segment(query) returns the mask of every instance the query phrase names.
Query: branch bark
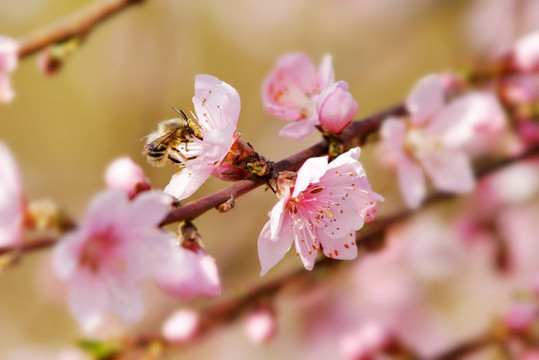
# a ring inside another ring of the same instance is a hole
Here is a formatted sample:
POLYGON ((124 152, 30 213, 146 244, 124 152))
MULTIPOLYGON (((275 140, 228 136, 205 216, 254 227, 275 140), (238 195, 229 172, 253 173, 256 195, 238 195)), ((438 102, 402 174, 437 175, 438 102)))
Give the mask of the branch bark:
POLYGON ((73 37, 85 38, 95 27, 103 22, 107 19, 134 4, 142 2, 144 0, 99 0, 78 12, 33 33, 19 40, 19 49, 18 54, 20 59, 33 54, 51 45, 65 41, 73 37))

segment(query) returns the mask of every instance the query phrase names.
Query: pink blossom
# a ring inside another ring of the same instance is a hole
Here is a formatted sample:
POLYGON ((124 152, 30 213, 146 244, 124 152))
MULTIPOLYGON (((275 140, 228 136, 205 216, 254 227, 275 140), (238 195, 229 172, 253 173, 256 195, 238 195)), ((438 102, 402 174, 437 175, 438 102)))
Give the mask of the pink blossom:
MULTIPOLYGON (((202 140, 194 139, 192 143, 182 144, 178 150, 186 157, 191 159, 181 166, 181 171, 174 175, 164 192, 181 200, 191 195, 215 172, 237 138, 235 134, 241 106, 239 95, 232 86, 210 75, 197 75, 195 79, 195 93, 193 100, 195 111, 192 115, 197 118, 201 128, 202 140)), ((179 162, 184 162, 181 157, 172 152, 171 156, 176 156, 179 162)))
POLYGON ((274 338, 277 332, 277 326, 274 312, 267 306, 262 306, 251 311, 247 316, 245 322, 245 330, 250 339, 256 344, 263 344, 268 342, 274 338))
POLYGON ((179 297, 186 301, 190 300, 198 296, 214 297, 220 295, 221 291, 221 285, 217 267, 214 258, 209 255, 200 246, 193 242, 188 248, 178 245, 176 241, 171 241, 170 244, 168 259, 161 265, 155 276, 155 281, 160 288, 171 295, 179 297))
POLYGON ((282 198, 274 207, 271 214, 258 239, 258 251, 263 275, 278 262, 282 259, 293 243, 306 269, 312 270, 319 249, 322 247, 325 255, 332 258, 347 260, 354 259, 357 255, 357 248, 355 242, 355 232, 361 228, 365 221, 370 221, 377 202, 384 200, 380 195, 372 191, 361 163, 356 160, 360 153, 359 146, 341 155, 329 164, 326 156, 308 159, 299 170, 294 185, 286 184, 280 189, 282 198))
POLYGON ((531 72, 539 70, 539 32, 533 32, 519 39, 516 43, 513 50, 513 57, 516 67, 520 70, 528 72, 531 72))
POLYGON ((521 302, 519 303, 512 304, 506 312, 503 317, 503 322, 510 331, 515 332, 524 332, 530 329, 533 325, 536 320, 537 314, 537 308, 534 303, 521 302))
POLYGON ((307 55, 303 53, 291 53, 280 58, 276 65, 263 84, 262 93, 264 109, 270 114, 278 118, 294 122, 281 129, 280 135, 296 140, 301 140, 310 135, 317 125, 321 125, 324 132, 339 133, 350 123, 357 112, 358 106, 348 91, 348 84, 344 81, 335 82, 331 56, 325 55, 318 70, 307 55))
POLYGON ((53 262, 57 275, 67 283, 69 307, 72 313, 86 331, 90 331, 99 325, 106 311, 111 311, 127 322, 137 321, 143 314, 141 283, 144 279, 153 276, 167 254, 170 235, 156 228, 167 212, 171 199, 160 192, 144 192, 130 202, 125 192, 116 190, 108 190, 101 193, 92 201, 85 218, 79 228, 63 237, 55 247, 53 253, 53 262))
POLYGON ((126 192, 131 199, 140 192, 143 191, 149 190, 151 187, 141 167, 134 162, 128 156, 117 159, 108 166, 105 175, 105 181, 108 188, 122 190, 126 192))
POLYGON ((439 76, 431 75, 421 79, 411 92, 406 101, 406 107, 410 115, 405 118, 389 118, 383 124, 381 130, 382 146, 386 155, 393 159, 397 171, 400 190, 408 206, 416 209, 426 196, 425 171, 435 188, 442 191, 454 193, 468 193, 475 187, 475 181, 469 158, 465 149, 475 142, 487 141, 491 135, 500 131, 505 125, 505 117, 497 99, 491 93, 481 92, 473 92, 455 99, 446 105, 443 88, 439 76))
POLYGON ((18 62, 18 43, 14 40, 5 36, 0 36, 0 103, 6 103, 12 101, 14 97, 14 93, 11 87, 11 82, 8 74, 14 71, 18 62))
POLYGON ((17 166, 13 157, 9 150, 4 143, 0 142, 0 246, 7 246, 19 243, 22 237, 24 216, 25 216, 25 200, 22 191, 22 184, 17 166))
POLYGON ((197 336, 200 326, 200 317, 198 313, 192 310, 182 309, 177 311, 170 317, 166 321, 163 325, 161 332, 162 332, 164 338, 169 341, 175 343, 180 343, 189 341, 197 336))
POLYGON ((359 328, 357 332, 350 333, 343 337, 341 341, 340 347, 342 355, 347 359, 360 360, 365 360, 376 359, 376 356, 386 347, 394 341, 392 334, 382 325, 374 322, 368 322, 359 328))

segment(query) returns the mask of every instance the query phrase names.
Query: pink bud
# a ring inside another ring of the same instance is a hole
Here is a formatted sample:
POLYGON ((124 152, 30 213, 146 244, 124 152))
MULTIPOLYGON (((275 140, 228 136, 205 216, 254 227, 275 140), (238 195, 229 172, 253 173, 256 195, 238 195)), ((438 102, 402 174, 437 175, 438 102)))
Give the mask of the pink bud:
POLYGON ((534 32, 523 37, 518 40, 514 47, 513 51, 513 55, 514 63, 517 68, 522 71, 526 71, 530 72, 539 70, 539 32, 534 32))
POLYGON ((537 312, 536 306, 531 303, 516 303, 510 306, 510 307, 506 312, 502 320, 509 330, 513 332, 523 332, 528 330, 533 324, 536 318, 537 312))
POLYGON ((348 91, 348 84, 344 81, 339 81, 322 92, 318 101, 318 108, 320 124, 323 131, 335 134, 341 133, 352 121, 358 110, 358 105, 351 95, 348 91))
POLYGON ((151 187, 141 168, 128 157, 122 157, 111 163, 108 167, 105 174, 105 181, 108 188, 122 190, 126 192, 131 199, 139 193, 150 189, 151 187))
POLYGON ((508 103, 517 105, 521 104, 528 104, 537 101, 539 96, 538 91, 536 85, 534 81, 531 77, 527 76, 516 76, 508 79, 502 83, 501 89, 501 94, 505 101, 510 102, 508 103))
POLYGON ((176 343, 186 342, 193 339, 198 335, 200 328, 200 319, 199 314, 195 311, 186 309, 182 309, 175 312, 172 316, 167 319, 162 328, 162 334, 165 339, 171 342, 176 343))
POLYGON ((248 314, 245 323, 245 329, 250 339, 256 344, 263 344, 268 342, 273 339, 277 332, 277 329, 274 312, 268 307, 264 306, 254 310, 248 314))

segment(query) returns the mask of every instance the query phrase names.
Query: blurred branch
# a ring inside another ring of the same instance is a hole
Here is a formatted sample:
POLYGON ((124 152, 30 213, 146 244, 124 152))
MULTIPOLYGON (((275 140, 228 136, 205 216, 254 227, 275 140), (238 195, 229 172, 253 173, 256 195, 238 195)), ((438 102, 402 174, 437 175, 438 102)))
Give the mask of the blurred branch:
POLYGON ((19 40, 19 49, 18 54, 20 59, 21 58, 31 55, 49 46, 55 44, 77 37, 82 40, 98 25, 110 17, 120 12, 131 5, 142 2, 144 0, 99 0, 89 6, 70 16, 35 32, 19 40))
MULTIPOLYGON (((275 297, 281 289, 298 279, 310 277, 316 279, 320 272, 346 263, 325 257, 320 257, 316 262, 315 269, 310 272, 300 268, 282 276, 253 288, 242 295, 210 306, 199 310, 202 325, 198 334, 202 336, 220 326, 233 321, 245 313, 260 301, 275 297)), ((406 219, 415 214, 418 210, 405 210, 390 217, 369 223, 356 234, 356 243, 359 249, 365 252, 375 252, 381 249, 385 244, 384 234, 391 225, 406 219)), ((453 348, 432 359, 436 360, 446 360, 459 359, 463 356, 482 349, 495 342, 489 334, 476 337, 457 345, 453 348)), ((539 145, 516 157, 496 162, 476 172, 478 178, 486 176, 506 166, 539 154, 539 145)), ((126 342, 135 348, 145 347, 154 342, 158 342, 165 346, 179 346, 168 342, 159 335, 144 335, 126 342)), ((441 201, 456 198, 457 194, 450 194, 436 193, 429 197, 424 203, 421 210, 441 201)))

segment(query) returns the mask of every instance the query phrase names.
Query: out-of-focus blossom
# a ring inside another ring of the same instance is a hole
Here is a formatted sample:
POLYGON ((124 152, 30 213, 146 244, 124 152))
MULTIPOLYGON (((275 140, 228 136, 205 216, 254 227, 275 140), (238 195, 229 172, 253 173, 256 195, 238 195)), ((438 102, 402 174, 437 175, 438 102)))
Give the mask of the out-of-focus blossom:
POLYGON ((9 102, 13 100, 14 94, 9 76, 9 74, 15 70, 18 62, 18 43, 14 40, 8 37, 0 35, 0 104, 9 102))
POLYGON ((214 172, 218 168, 237 138, 235 134, 241 106, 239 94, 232 86, 212 76, 198 74, 195 79, 195 94, 192 98, 196 115, 190 114, 198 119, 202 140, 195 138, 189 144, 183 143, 176 150, 182 153, 183 157, 173 152, 168 153, 182 163, 179 173, 174 175, 164 192, 181 200, 193 194, 214 172), (184 161, 185 157, 191 160, 184 161))
POLYGON ((141 282, 154 275, 156 271, 162 264, 169 250, 170 235, 160 230, 157 226, 167 213, 171 198, 159 192, 145 192, 136 197, 133 201, 129 201, 126 193, 118 190, 108 190, 98 195, 92 202, 85 218, 79 228, 63 237, 55 247, 53 253, 53 264, 59 277, 66 281, 68 285, 69 306, 72 313, 86 331, 90 331, 99 325, 105 312, 111 311, 127 322, 137 321, 143 313, 141 282))
POLYGON ((23 224, 25 213, 25 201, 22 190, 22 184, 17 166, 15 160, 7 147, 4 143, 0 142, 0 246, 6 246, 15 244, 21 240, 23 229, 23 224))
POLYGON ((322 247, 325 255, 332 258, 347 260, 354 259, 357 255, 357 248, 355 242, 355 232, 363 226, 364 222, 372 220, 376 207, 376 203, 384 200, 380 195, 372 191, 364 169, 358 159, 360 152, 359 146, 341 155, 329 164, 327 156, 308 159, 299 170, 294 184, 290 179, 280 178, 279 187, 281 199, 274 207, 271 214, 258 239, 258 252, 261 265, 261 275, 263 275, 278 262, 282 259, 293 243, 306 269, 312 270, 319 249, 322 247))
POLYGON ((527 72, 533 72, 539 70, 539 31, 524 36, 517 41, 512 52, 513 58, 515 65, 519 70, 527 72))
POLYGON ((536 80, 526 75, 521 75, 519 76, 514 76, 503 80, 501 84, 500 91, 501 95, 505 101, 511 104, 516 105, 530 104, 538 100, 539 96, 536 80))
POLYGON ((197 336, 200 326, 200 316, 196 311, 185 309, 181 309, 176 312, 166 320, 162 327, 161 333, 166 340, 175 343, 179 343, 186 342, 193 339, 197 336))
POLYGON ((262 88, 263 105, 266 112, 278 118, 294 122, 281 129, 280 135, 296 140, 301 140, 310 135, 316 126, 321 126, 322 131, 339 134, 352 120, 358 109, 358 105, 348 91, 348 84, 344 81, 335 82, 331 56, 325 55, 318 70, 305 53, 291 53, 278 59, 276 66, 267 77, 262 88))
POLYGON ((519 356, 519 360, 539 360, 539 350, 532 350, 525 352, 520 358, 519 356))
POLYGON ((383 156, 389 159, 383 159, 397 170, 400 190, 409 208, 417 208, 426 196, 425 171, 437 190, 455 193, 467 193, 475 187, 475 181, 469 158, 464 150, 469 145, 500 131, 505 125, 505 117, 497 99, 492 94, 485 92, 473 92, 455 99, 446 105, 444 92, 440 79, 435 75, 430 75, 421 79, 408 96, 406 103, 409 116, 405 118, 390 118, 384 121, 380 132, 382 140, 383 156))
POLYGON ((172 240, 170 244, 168 259, 162 264, 156 274, 155 280, 158 286, 164 291, 171 295, 179 297, 187 301, 199 296, 214 297, 220 295, 221 291, 221 284, 215 259, 197 244, 194 242, 189 241, 189 246, 185 247, 172 240))
POLYGON ((269 306, 262 306, 249 312, 245 320, 245 329, 248 336, 255 344, 263 344, 272 340, 275 336, 277 332, 277 326, 274 312, 272 310, 269 306))
POLYGON ((122 190, 126 192, 131 199, 139 193, 150 189, 151 187, 141 167, 135 163, 132 159, 126 156, 115 160, 108 166, 105 175, 105 182, 108 188, 122 190))
POLYGON ((358 331, 349 333, 342 338, 340 345, 340 351, 344 358, 352 360, 367 360, 376 359, 379 352, 389 345, 394 341, 393 337, 389 331, 381 325, 373 322, 369 322, 360 327, 358 331))
POLYGON ((512 332, 524 332, 530 329, 534 323, 537 319, 538 310, 536 305, 532 303, 528 302, 520 302, 511 305, 507 310, 504 315, 502 320, 504 325, 512 332))

